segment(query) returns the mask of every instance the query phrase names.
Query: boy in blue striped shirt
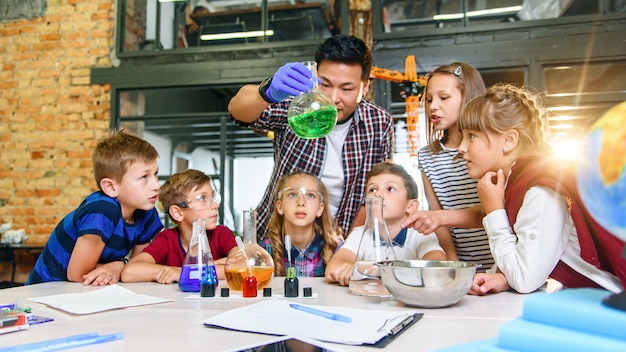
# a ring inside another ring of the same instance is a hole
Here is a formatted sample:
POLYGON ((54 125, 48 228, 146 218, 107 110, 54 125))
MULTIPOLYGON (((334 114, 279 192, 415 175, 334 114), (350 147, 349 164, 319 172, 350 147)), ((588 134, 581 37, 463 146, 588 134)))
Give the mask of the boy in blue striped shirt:
POLYGON ((159 155, 155 148, 145 140, 122 131, 112 133, 98 142, 92 157, 94 168, 94 174, 99 190, 91 194, 73 211, 64 217, 53 231, 27 280, 25 285, 51 281, 66 281, 81 282, 85 285, 101 286, 117 283, 130 251, 134 254, 140 253, 163 227, 155 207, 159 186, 157 175, 159 155))

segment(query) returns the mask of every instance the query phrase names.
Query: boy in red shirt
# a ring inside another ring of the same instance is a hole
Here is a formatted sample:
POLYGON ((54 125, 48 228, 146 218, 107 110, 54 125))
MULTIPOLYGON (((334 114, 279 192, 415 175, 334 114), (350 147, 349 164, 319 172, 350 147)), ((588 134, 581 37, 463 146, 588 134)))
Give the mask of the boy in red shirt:
POLYGON ((197 170, 190 169, 172 175, 159 190, 159 202, 172 220, 178 226, 163 230, 154 239, 141 253, 131 259, 123 270, 121 279, 125 282, 154 281, 165 284, 178 282, 182 267, 192 234, 192 221, 196 218, 206 218, 206 232, 219 279, 224 279, 224 265, 230 251, 237 247, 233 232, 225 226, 217 224, 218 217, 219 197, 212 188, 209 176, 197 170))

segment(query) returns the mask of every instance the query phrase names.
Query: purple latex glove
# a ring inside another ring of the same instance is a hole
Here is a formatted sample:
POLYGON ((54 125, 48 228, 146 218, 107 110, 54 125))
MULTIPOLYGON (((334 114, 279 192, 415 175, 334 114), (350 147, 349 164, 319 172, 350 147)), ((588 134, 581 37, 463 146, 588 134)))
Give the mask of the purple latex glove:
POLYGON ((303 92, 308 92, 314 85, 312 79, 312 73, 306 66, 299 62, 292 63, 288 63, 279 68, 273 77, 270 85, 266 92, 267 96, 274 102, 279 102, 290 96, 296 96, 303 92))

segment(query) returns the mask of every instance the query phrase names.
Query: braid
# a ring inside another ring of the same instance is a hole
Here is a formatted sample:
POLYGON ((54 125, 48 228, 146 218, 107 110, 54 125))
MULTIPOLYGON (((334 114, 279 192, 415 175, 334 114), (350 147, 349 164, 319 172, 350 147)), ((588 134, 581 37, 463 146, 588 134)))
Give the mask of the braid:
POLYGON ((527 90, 518 88, 513 86, 515 89, 510 92, 518 97, 519 104, 521 105, 522 109, 526 111, 527 126, 525 135, 527 144, 525 147, 528 152, 535 153, 543 153, 548 149, 547 136, 547 132, 545 124, 545 111, 542 106, 542 103, 539 96, 530 92, 527 90))
POLYGON ((517 87, 511 84, 506 84, 498 83, 489 88, 485 96, 488 105, 490 105, 488 109, 491 115, 486 127, 490 131, 496 133, 503 133, 507 130, 514 129, 518 131, 520 139, 520 147, 522 152, 534 154, 543 154, 549 151, 549 146, 546 138, 547 132, 544 120, 544 113, 539 96, 530 92, 525 89, 517 87))

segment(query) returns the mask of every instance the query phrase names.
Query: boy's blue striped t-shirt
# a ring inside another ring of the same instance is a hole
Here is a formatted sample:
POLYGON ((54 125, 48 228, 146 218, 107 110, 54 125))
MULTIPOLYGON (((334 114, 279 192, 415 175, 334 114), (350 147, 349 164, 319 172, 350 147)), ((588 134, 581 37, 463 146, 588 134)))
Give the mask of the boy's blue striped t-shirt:
POLYGON ((105 245, 97 263, 106 263, 120 259, 126 256, 135 244, 142 244, 149 243, 152 239, 163 227, 157 211, 154 208, 148 211, 140 210, 135 211, 133 224, 129 224, 124 221, 118 200, 99 191, 91 194, 73 211, 64 217, 52 232, 44 249, 38 259, 33 270, 26 281, 26 285, 36 283, 52 281, 67 281, 67 269, 71 255, 77 240, 81 235, 90 234, 100 236, 105 245))

